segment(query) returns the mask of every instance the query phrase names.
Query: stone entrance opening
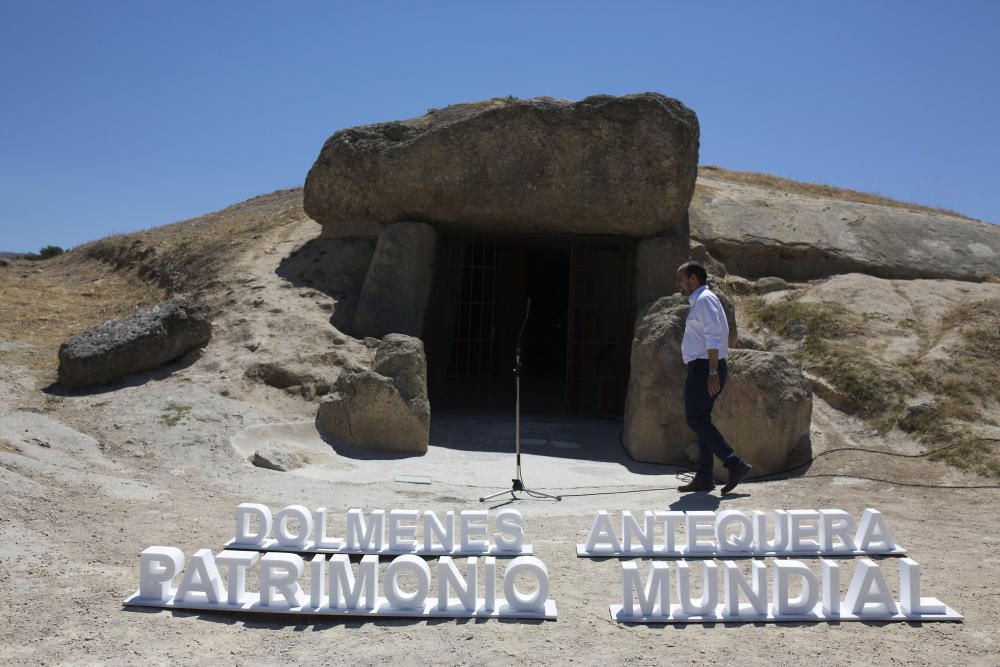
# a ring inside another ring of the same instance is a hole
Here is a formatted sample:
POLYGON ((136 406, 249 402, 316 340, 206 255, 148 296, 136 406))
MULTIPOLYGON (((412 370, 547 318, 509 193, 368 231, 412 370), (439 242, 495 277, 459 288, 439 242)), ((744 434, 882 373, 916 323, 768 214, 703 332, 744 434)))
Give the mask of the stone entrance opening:
POLYGON ((512 408, 514 355, 527 301, 531 298, 531 311, 522 341, 522 413, 532 415, 574 414, 612 418, 623 414, 627 385, 634 313, 633 292, 635 240, 618 237, 509 236, 442 232, 439 237, 435 277, 424 330, 432 404, 437 408, 503 412, 512 408))

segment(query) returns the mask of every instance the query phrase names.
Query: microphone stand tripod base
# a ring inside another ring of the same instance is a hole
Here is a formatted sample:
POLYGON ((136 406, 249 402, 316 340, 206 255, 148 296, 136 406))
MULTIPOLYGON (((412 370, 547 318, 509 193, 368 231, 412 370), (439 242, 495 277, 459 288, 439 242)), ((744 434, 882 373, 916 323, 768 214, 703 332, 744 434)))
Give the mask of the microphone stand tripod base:
POLYGON ((528 497, 536 499, 550 499, 558 501, 562 500, 561 496, 552 495, 537 491, 527 489, 521 479, 516 478, 512 480, 512 488, 508 491, 503 491, 487 496, 478 498, 480 502, 485 502, 499 497, 509 493, 512 500, 518 500, 522 499, 515 494, 518 492, 526 493, 528 497))
POLYGON ((512 479, 512 488, 508 491, 503 491, 484 497, 480 497, 479 502, 495 499, 510 492, 512 501, 521 499, 515 493, 522 492, 535 499, 549 499, 561 501, 562 497, 536 491, 525 488, 521 472, 520 435, 520 383, 522 366, 521 361, 521 342, 530 311, 530 297, 527 303, 525 317, 519 333, 515 354, 515 365, 513 371, 515 382, 515 444, 516 466, 516 477, 512 479))

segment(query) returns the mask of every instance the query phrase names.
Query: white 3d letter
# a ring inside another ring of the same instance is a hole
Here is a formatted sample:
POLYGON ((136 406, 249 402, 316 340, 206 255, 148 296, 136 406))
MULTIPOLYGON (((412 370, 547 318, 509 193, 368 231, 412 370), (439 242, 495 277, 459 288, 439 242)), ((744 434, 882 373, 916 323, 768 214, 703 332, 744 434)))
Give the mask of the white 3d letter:
POLYGON ((521 611, 544 611, 549 591, 549 579, 546 567, 541 560, 533 556, 521 556, 512 560, 505 572, 503 585, 506 600, 510 608, 521 611), (524 595, 517 589, 515 579, 520 574, 532 576, 537 580, 537 587, 531 595, 524 595))
POLYGON ((363 557, 359 565, 357 581, 352 571, 348 554, 335 554, 328 563, 329 571, 329 604, 330 608, 358 609, 362 590, 365 594, 365 602, 364 609, 371 610, 375 608, 378 591, 378 556, 370 554, 363 557))
POLYGON ((896 547, 884 518, 878 510, 867 508, 863 513, 855 541, 857 548, 868 553, 880 553, 891 551, 896 547))
POLYGON ((767 618, 768 601, 767 568, 764 563, 758 560, 750 560, 752 585, 743 576, 737 564, 732 561, 723 561, 724 584, 726 596, 726 615, 730 618, 737 618, 743 616, 767 618), (740 604, 740 590, 746 596, 750 604, 745 606, 740 604))
POLYGON ((344 548, 344 541, 336 537, 332 539, 328 537, 326 532, 327 526, 326 515, 328 510, 325 506, 314 510, 315 549, 326 549, 339 550, 344 548))
POLYGON ((815 510, 789 510, 788 515, 790 549, 793 553, 815 553, 819 548, 819 512, 815 510))
POLYGON ((242 503, 236 507, 236 527, 233 545, 257 547, 262 544, 271 532, 272 522, 272 515, 270 509, 265 505, 253 503, 242 503), (251 532, 250 523, 251 518, 257 518, 258 528, 256 532, 251 532))
POLYGON ((415 537, 417 532, 417 523, 420 513, 416 510, 404 510, 394 509, 389 511, 388 518, 388 548, 392 551, 414 551, 417 544, 415 537))
POLYGON ((860 617, 880 617, 895 614, 897 609, 888 585, 878 565, 870 559, 865 558, 858 561, 843 605, 854 614, 860 617))
POLYGON ((703 595, 696 601, 691 600, 691 584, 690 565, 685 559, 676 563, 679 600, 683 614, 689 615, 697 615, 714 616, 718 602, 718 588, 717 567, 714 562, 706 560, 702 562, 704 573, 703 595))
MULTIPOLYGON (((185 571, 175 596, 175 600, 186 602, 192 593, 203 595, 206 602, 217 605, 223 597, 221 577, 212 553, 210 549, 199 549, 189 560, 185 571)), ((200 595, 196 600, 201 601, 200 595)))
POLYGON ((258 561, 260 554, 256 552, 233 550, 226 550, 219 553, 215 558, 216 564, 228 567, 227 580, 227 603, 234 605, 243 603, 246 596, 246 569, 258 561))
POLYGON ((477 602, 477 559, 473 557, 466 558, 466 576, 463 578, 453 560, 447 556, 442 556, 439 561, 437 569, 438 587, 438 610, 447 610, 449 603, 449 590, 453 588, 464 608, 468 611, 475 611, 477 602))
POLYGON ((741 511, 732 509, 722 511, 716 516, 715 525, 716 539, 720 552, 749 552, 754 538, 753 526, 749 517, 741 511), (727 535, 728 529, 731 524, 740 526, 740 534, 731 536, 727 535))
POLYGON ((660 561, 653 561, 644 587, 641 580, 637 565, 634 561, 621 562, 623 578, 622 602, 624 613, 629 616, 634 616, 634 598, 637 597, 642 615, 646 617, 657 615, 667 617, 670 613, 669 574, 669 568, 667 564, 660 561))
POLYGON ((489 551, 488 530, 487 522, 488 512, 480 510, 465 510, 460 512, 460 542, 463 552, 484 553, 489 551))
POLYGON ((687 547, 685 553, 689 555, 698 554, 713 554, 717 550, 714 541, 715 532, 714 523, 715 513, 710 511, 688 511, 686 515, 686 527, 687 547), (710 538, 707 542, 698 538, 710 538))
POLYGON ((653 551, 654 529, 655 525, 653 512, 645 511, 643 515, 643 523, 641 527, 630 511, 622 511, 622 545, 625 553, 633 552, 633 539, 637 539, 640 543, 642 552, 650 555, 653 551))
POLYGON ((386 570, 384 588, 385 596, 392 608, 409 610, 414 609, 423 609, 429 588, 431 575, 429 566, 424 559, 414 555, 402 555, 395 558, 386 570), (398 577, 402 572, 407 572, 417 579, 417 590, 410 594, 405 594, 399 586, 398 577))
POLYGON ((312 516, 308 509, 301 505, 291 505, 279 511, 275 518, 275 531, 277 540, 280 545, 293 548, 305 546, 313 530, 313 523, 312 516), (289 527, 289 519, 295 519, 298 524, 298 534, 291 534, 289 527))
POLYGON ((947 614, 947 607, 937 599, 932 597, 920 597, 920 565, 915 561, 909 558, 903 558, 899 560, 900 572, 900 605, 906 615, 919 614, 947 614))
POLYGON ((856 526, 854 519, 850 514, 842 510, 834 509, 819 509, 820 518, 819 533, 820 547, 824 553, 852 552, 855 548, 852 535, 856 526))
POLYGON ((264 555, 260 560, 260 602, 262 606, 275 606, 275 597, 276 591, 282 594, 288 607, 296 607, 302 605, 302 591, 298 583, 298 579, 302 574, 304 566, 303 558, 296 554, 271 552, 264 555))
POLYGON ((520 553, 524 544, 523 517, 519 510, 512 508, 505 508, 496 513, 495 524, 497 531, 492 536, 498 552, 520 553))
POLYGON ((176 547, 160 546, 150 546, 140 554, 140 581, 139 594, 140 598, 148 600, 166 601, 170 596, 171 590, 170 585, 173 578, 183 567, 185 559, 182 551, 176 547))
POLYGON ((424 550, 429 553, 450 553, 454 548, 454 535, 455 515, 453 511, 448 511, 445 516, 447 521, 443 525, 435 513, 431 511, 426 511, 423 516, 424 550), (440 542, 435 545, 435 535, 440 542))
POLYGON ((822 608, 824 616, 828 619, 835 619, 840 617, 840 574, 839 565, 833 561, 826 559, 820 559, 821 568, 822 592, 822 608))
POLYGON ((815 576, 805 563, 797 560, 777 561, 773 562, 774 570, 774 614, 778 617, 794 615, 808 615, 812 614, 817 603, 819 591, 818 583, 815 576), (790 599, 790 580, 792 576, 800 577, 802 584, 801 592, 795 599, 790 599))
POLYGON ((373 551, 377 552, 383 550, 384 538, 385 510, 374 510, 366 523, 362 509, 350 509, 347 515, 347 544, 350 549, 367 552, 373 551))
POLYGON ((622 549, 621 544, 616 536, 607 511, 601 509, 596 515, 585 544, 586 551, 591 554, 621 553, 622 549))
POLYGON ((774 510, 774 540, 768 540, 766 529, 766 513, 756 510, 753 513, 754 535, 754 554, 761 555, 769 552, 782 553, 787 550, 788 541, 787 510, 774 510))

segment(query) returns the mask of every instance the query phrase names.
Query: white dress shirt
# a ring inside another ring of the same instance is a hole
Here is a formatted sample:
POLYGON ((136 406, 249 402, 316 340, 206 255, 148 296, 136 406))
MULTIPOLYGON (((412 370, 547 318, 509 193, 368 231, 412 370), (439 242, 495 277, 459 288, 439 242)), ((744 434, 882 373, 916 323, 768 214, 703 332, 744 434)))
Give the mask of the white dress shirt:
POLYGON ((726 359, 728 355, 729 326, 724 310, 718 296, 711 292, 705 284, 692 291, 688 298, 691 307, 686 322, 682 343, 682 357, 685 364, 697 359, 708 359, 707 349, 718 349, 718 359, 726 359))

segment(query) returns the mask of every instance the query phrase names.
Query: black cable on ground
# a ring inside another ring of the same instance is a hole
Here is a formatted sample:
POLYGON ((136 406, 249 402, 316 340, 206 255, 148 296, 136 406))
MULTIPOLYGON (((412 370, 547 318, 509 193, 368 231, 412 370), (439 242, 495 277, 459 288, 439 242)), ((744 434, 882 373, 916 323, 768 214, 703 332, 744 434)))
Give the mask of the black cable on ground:
MULTIPOLYGON (((852 451, 890 456, 901 458, 923 458, 958 446, 964 443, 954 443, 941 448, 918 454, 907 454, 855 447, 842 447, 825 450, 799 465, 748 480, 742 483, 754 483, 791 472, 808 466, 821 457, 835 452, 852 451)), ((846 473, 817 473, 797 477, 794 479, 803 479, 825 477, 837 477, 864 480, 906 487, 958 490, 1000 489, 1000 484, 988 485, 972 485, 964 486, 902 482, 846 473)), ((614 495, 643 492, 672 490, 672 487, 660 488, 651 487, 631 490, 569 494, 561 494, 562 498, 604 495, 614 495)), ((678 473, 677 477, 686 481, 696 471, 692 470, 678 473)), ((1000 442, 1000 438, 981 438, 984 442, 1000 442)))

